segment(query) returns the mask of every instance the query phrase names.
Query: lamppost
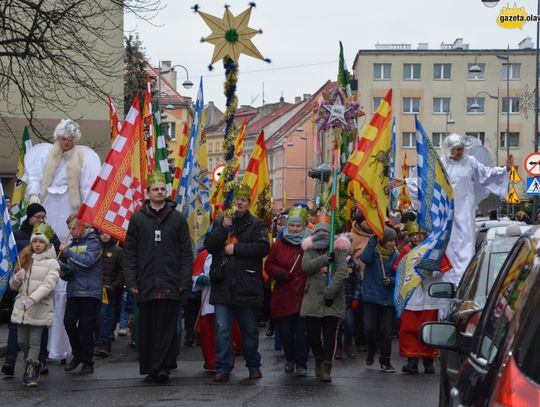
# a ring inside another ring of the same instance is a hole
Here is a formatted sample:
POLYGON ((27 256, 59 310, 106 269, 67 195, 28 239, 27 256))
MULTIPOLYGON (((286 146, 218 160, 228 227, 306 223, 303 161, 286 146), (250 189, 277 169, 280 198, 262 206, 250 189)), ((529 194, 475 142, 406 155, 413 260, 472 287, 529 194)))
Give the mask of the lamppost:
MULTIPOLYGON (((492 95, 485 91, 481 91, 477 93, 472 97, 476 99, 479 96, 483 94, 487 96, 491 99, 497 99, 496 116, 496 131, 495 135, 496 147, 496 165, 499 166, 499 146, 500 142, 499 133, 499 103, 500 99, 498 95, 499 95, 499 89, 497 89, 497 96, 492 95)), ((476 101, 469 106, 471 111, 475 112, 479 112, 483 109, 476 101)), ((468 71, 470 72, 474 66, 468 71)))
POLYGON ((161 61, 159 61, 159 67, 158 72, 159 70, 159 75, 165 75, 171 72, 173 72, 175 67, 180 67, 184 69, 186 73, 186 79, 182 84, 184 88, 189 89, 193 87, 193 83, 189 78, 189 73, 186 67, 180 64, 176 64, 172 66, 168 69, 166 70, 162 70, 161 67, 161 61))
POLYGON ((445 125, 445 134, 447 137, 448 133, 448 127, 449 125, 453 125, 455 124, 455 120, 452 118, 451 113, 450 111, 447 111, 445 115, 446 116, 445 125))
MULTIPOLYGON (((296 135, 302 140, 304 141, 304 153, 305 151, 304 166, 305 173, 304 182, 304 200, 306 203, 308 199, 307 190, 308 166, 308 160, 307 141, 307 137, 304 137, 300 134, 305 131, 303 127, 297 127, 294 132, 291 136, 291 138, 296 135)), ((286 146, 294 146, 294 143, 292 141, 288 141, 286 146)))

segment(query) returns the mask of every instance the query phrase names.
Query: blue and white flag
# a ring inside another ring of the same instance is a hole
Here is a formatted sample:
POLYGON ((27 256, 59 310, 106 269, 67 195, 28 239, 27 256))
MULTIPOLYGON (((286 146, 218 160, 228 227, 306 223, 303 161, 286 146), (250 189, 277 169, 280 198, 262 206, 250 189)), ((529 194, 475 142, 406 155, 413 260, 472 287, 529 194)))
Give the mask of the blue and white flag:
POLYGON ((2 185, 0 181, 0 264, 0 300, 1 300, 8 286, 9 279, 15 268, 17 260, 18 254, 10 220, 10 218, 2 185))
POLYGON ((433 147, 420 122, 415 117, 416 129, 418 192, 418 198, 419 204, 417 222, 421 228, 430 234, 419 245, 410 250, 400 262, 398 266, 394 296, 394 304, 399 317, 417 286, 425 279, 432 275, 434 271, 439 271, 452 230, 454 210, 454 198, 453 189, 449 178, 436 151, 433 147))

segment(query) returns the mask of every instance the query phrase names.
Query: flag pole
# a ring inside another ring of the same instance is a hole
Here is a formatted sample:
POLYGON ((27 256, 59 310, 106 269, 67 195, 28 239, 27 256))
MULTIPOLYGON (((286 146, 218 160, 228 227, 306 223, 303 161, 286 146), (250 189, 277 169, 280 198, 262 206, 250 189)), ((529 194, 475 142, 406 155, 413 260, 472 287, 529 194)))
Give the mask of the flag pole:
MULTIPOLYGON (((332 179, 331 202, 331 207, 330 212, 331 216, 330 227, 330 232, 329 253, 334 253, 335 229, 335 218, 337 194, 337 183, 339 168, 339 141, 341 133, 341 129, 335 126, 333 129, 334 136, 333 145, 333 170, 332 179)), ((328 265, 328 273, 327 280, 329 284, 331 282, 332 274, 334 270, 334 264, 333 262, 328 265)))

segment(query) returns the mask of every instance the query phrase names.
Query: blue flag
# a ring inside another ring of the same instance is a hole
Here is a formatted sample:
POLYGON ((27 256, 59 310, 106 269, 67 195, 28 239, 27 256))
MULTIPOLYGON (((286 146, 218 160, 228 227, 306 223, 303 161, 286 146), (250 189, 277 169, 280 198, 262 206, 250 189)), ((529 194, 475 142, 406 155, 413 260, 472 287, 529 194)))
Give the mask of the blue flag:
POLYGON ((417 286, 434 272, 439 270, 450 236, 453 224, 454 204, 453 188, 440 159, 421 124, 416 117, 416 136, 417 154, 418 198, 419 204, 417 222, 421 228, 430 234, 419 245, 410 250, 398 265, 394 295, 394 304, 399 317, 417 286))
POLYGON ((0 300, 1 300, 8 286, 9 279, 15 268, 17 260, 18 254, 11 224, 2 184, 0 182, 0 265, 0 300))

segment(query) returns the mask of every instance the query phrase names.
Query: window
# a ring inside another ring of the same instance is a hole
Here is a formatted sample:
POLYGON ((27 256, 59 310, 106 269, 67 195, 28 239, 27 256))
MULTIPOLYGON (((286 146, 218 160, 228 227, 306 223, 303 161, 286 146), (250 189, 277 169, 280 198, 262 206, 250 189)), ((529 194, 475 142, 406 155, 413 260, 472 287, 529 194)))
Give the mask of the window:
POLYGON ((406 80, 420 80, 421 78, 421 64, 404 64, 403 67, 403 79, 406 80))
POLYGON ((508 108, 509 110, 510 108, 509 113, 519 113, 520 109, 520 101, 519 97, 515 97, 507 98, 503 97, 505 98, 502 98, 502 112, 504 113, 508 113, 508 108))
POLYGON ((465 135, 468 136, 474 137, 479 139, 483 145, 485 142, 485 132, 466 132, 465 135))
POLYGON ((519 63, 503 63, 502 66, 502 80, 520 80, 520 70, 521 64, 519 63))
POLYGON ((390 80, 391 78, 391 64, 376 64, 378 63, 374 64, 374 80, 390 80))
POLYGON ((440 148, 444 139, 448 136, 449 133, 443 132, 433 132, 432 135, 432 143, 435 148, 440 148))
POLYGON ((467 113, 484 113, 485 99, 484 97, 467 97, 467 113), (474 104, 476 108, 476 109, 471 108, 474 104))
POLYGON ((416 133, 414 132, 403 132, 402 135, 402 147, 405 148, 415 148, 416 146, 416 133))
POLYGON ((378 108, 383 99, 383 97, 374 97, 373 100, 373 111, 375 112, 378 108))
POLYGON ((420 113, 420 98, 409 98, 405 97, 404 99, 403 97, 403 113, 420 113))
POLYGON ((176 123, 174 122, 163 122, 162 125, 163 134, 165 135, 166 139, 171 140, 176 140, 176 123))
POLYGON ((434 80, 450 80, 451 78, 451 64, 434 64, 434 80))
MULTIPOLYGON (((508 135, 508 142, 509 148, 518 148, 519 146, 519 132, 509 132, 508 135)), ((501 132, 500 135, 500 147, 502 148, 506 148, 506 141, 505 132, 501 132)))
POLYGON ((468 80, 484 80, 486 79, 485 68, 485 63, 475 63, 473 64, 468 64, 468 80), (481 68, 481 72, 469 72, 469 70, 473 65, 477 66, 481 68))
POLYGON ((208 169, 211 170, 214 168, 213 165, 213 158, 209 158, 208 161, 208 169))
POLYGON ((433 98, 433 113, 436 114, 444 114, 450 112, 450 98, 433 98))

